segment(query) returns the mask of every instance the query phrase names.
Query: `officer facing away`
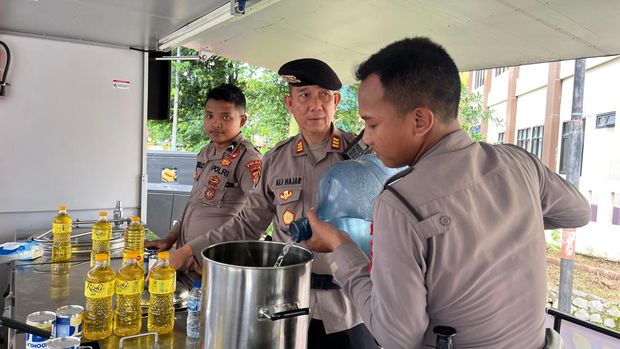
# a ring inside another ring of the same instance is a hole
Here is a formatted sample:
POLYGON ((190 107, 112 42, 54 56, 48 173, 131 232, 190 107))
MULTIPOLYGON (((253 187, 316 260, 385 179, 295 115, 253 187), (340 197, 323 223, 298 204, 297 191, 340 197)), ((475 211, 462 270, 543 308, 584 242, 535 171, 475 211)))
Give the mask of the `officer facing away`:
POLYGON ((542 164, 533 154, 513 145, 492 145, 474 141, 458 126, 457 115, 461 86, 457 67, 444 48, 425 38, 414 38, 399 41, 385 47, 360 65, 356 74, 361 83, 359 90, 360 114, 365 123, 364 142, 372 146, 381 160, 389 167, 412 166, 390 180, 375 202, 373 220, 372 263, 347 234, 318 219, 313 209, 308 215, 313 233, 307 244, 313 251, 332 252, 334 262, 330 266, 343 290, 352 301, 379 344, 387 348, 417 348, 435 346, 434 326, 443 325, 456 329, 455 348, 541 348, 545 343, 546 264, 544 229, 584 226, 589 220, 589 204, 574 187, 542 164))
MULTIPOLYGON (((341 83, 335 72, 325 63, 316 59, 305 58, 283 64, 278 73, 289 82, 289 95, 284 97, 286 108, 293 114, 301 133, 279 143, 264 156, 261 176, 257 187, 251 190, 246 203, 239 215, 219 228, 196 237, 171 255, 170 263, 178 269, 192 253, 196 256, 206 246, 225 241, 259 239, 262 231, 274 220, 273 241, 288 241, 288 225, 297 218, 303 217, 316 204, 318 185, 321 176, 331 165, 344 159, 344 151, 356 135, 339 130, 333 123, 334 115, 341 97, 338 91, 341 87, 341 83)), ((316 253, 312 267, 312 288, 310 293, 311 321, 308 338, 308 348, 377 348, 376 343, 349 300, 334 282, 329 268, 330 254, 316 253)))

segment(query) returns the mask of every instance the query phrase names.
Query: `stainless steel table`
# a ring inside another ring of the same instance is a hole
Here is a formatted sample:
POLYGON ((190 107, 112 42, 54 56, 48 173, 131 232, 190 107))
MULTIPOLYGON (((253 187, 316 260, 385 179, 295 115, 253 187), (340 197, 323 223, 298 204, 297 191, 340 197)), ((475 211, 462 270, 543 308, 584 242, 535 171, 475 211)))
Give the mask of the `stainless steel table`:
MULTIPOLYGON (((27 315, 33 312, 46 310, 53 311, 59 307, 65 305, 75 304, 84 306, 85 302, 84 289, 84 280, 89 268, 89 261, 83 256, 76 256, 75 260, 71 262, 70 268, 63 268, 49 262, 43 257, 38 261, 27 263, 21 262, 16 264, 13 273, 11 289, 11 295, 6 299, 9 306, 9 316, 18 321, 25 322, 27 315)), ((159 348, 200 348, 196 340, 186 340, 186 303, 179 303, 177 308, 173 333, 158 337, 159 348)), ((144 337, 123 340, 123 348, 155 348, 155 340, 154 336, 144 337)), ((120 339, 113 335, 107 339, 99 341, 93 347, 112 349, 118 348, 120 339)), ((25 334, 17 334, 13 331, 13 338, 9 338, 9 348, 25 348, 25 334)), ((191 288, 192 277, 188 277, 180 273, 177 278, 177 288, 181 285, 191 288)), ((112 268, 117 272, 120 267, 121 259, 117 257, 111 261, 112 268)), ((142 334, 146 333, 146 316, 143 314, 143 325, 142 334)))

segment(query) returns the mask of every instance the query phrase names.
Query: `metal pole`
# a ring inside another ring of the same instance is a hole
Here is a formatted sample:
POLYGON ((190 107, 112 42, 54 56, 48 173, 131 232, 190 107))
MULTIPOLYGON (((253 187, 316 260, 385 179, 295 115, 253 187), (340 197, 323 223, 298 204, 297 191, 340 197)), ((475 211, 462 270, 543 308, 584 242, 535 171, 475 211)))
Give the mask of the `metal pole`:
MULTIPOLYGON (((172 151, 177 151, 177 139, 178 117, 178 108, 179 86, 179 66, 181 61, 177 59, 175 67, 175 90, 173 106, 173 118, 171 144, 172 151)), ((177 52, 176 56, 180 57, 181 52, 181 48, 177 46, 177 52)))
MULTIPOLYGON (((583 98, 585 74, 585 59, 577 59, 575 62, 573 96, 570 126, 569 151, 568 155, 566 180, 578 188, 579 186, 579 180, 581 173, 582 152, 583 138, 583 127, 582 123, 583 113, 583 98)), ((573 275, 575 236, 573 230, 572 234, 563 234, 562 245, 567 247, 562 249, 574 252, 562 256, 560 268, 559 305, 559 310, 570 315, 571 313, 573 275)))

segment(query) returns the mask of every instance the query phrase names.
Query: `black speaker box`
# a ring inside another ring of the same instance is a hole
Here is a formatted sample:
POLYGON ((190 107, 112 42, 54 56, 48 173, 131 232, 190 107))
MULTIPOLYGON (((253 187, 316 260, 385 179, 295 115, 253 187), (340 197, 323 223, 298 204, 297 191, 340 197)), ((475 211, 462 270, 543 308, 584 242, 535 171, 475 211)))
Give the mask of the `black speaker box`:
POLYGON ((166 120, 170 118, 170 103, 171 81, 171 61, 167 60, 155 60, 158 57, 170 56, 170 52, 152 52, 149 52, 148 81, 148 91, 147 118, 150 120, 166 120))

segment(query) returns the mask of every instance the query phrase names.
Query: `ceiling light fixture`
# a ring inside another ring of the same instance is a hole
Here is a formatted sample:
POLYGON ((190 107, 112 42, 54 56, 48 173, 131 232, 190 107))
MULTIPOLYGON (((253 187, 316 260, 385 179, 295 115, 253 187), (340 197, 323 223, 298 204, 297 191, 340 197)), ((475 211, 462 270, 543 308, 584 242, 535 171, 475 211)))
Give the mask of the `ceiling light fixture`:
POLYGON ((175 47, 181 46, 195 36, 226 21, 236 15, 243 15, 245 12, 245 0, 230 0, 229 2, 223 5, 179 29, 167 36, 163 38, 159 41, 159 50, 165 51, 175 47))

